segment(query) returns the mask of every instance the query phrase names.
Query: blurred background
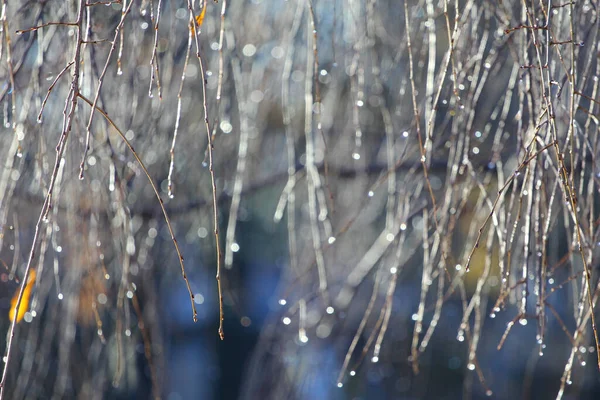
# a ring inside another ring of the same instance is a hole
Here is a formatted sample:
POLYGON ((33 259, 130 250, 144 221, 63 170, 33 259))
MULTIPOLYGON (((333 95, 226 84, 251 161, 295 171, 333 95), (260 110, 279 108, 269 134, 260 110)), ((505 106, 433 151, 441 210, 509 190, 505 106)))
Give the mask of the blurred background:
POLYGON ((360 399, 597 398, 600 394, 597 341, 592 327, 598 295, 600 165, 598 157, 600 23, 596 1, 565 2, 394 0, 219 1, 131 0, 2 1, 0 44, 0 265, 0 328, 7 333, 0 342, 4 350, 3 399, 360 399), (224 340, 219 339, 220 307, 216 275, 220 270, 224 340))

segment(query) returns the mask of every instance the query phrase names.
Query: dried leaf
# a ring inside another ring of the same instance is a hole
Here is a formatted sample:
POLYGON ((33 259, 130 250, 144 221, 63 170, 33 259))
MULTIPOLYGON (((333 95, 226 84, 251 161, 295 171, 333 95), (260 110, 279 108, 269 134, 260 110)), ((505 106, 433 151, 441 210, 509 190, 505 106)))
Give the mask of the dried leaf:
POLYGON ((206 8, 206 4, 202 9, 200 14, 199 15, 195 17, 198 28, 200 28, 201 27, 204 20, 205 15, 207 7, 206 8))
MULTIPOLYGON (((23 295, 17 314, 17 323, 19 323, 23 318, 28 309, 31 296, 32 289, 34 285, 36 276, 35 270, 31 270, 28 280, 24 289, 23 295)), ((12 322, 14 318, 15 309, 18 299, 20 288, 17 289, 11 301, 11 305, 9 313, 9 317, 12 322)))

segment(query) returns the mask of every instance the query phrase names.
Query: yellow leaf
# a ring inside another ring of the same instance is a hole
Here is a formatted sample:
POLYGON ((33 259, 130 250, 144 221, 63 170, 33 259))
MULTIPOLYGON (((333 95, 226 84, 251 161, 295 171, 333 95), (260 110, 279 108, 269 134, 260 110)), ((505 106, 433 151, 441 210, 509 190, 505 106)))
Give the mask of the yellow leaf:
POLYGON ((206 11, 206 4, 202 9, 200 14, 199 15, 195 17, 198 28, 200 28, 201 27, 204 20, 205 15, 206 11))
MULTIPOLYGON (((35 270, 31 270, 28 280, 24 289, 23 295, 18 311, 16 320, 18 324, 21 321, 29 307, 29 303, 31 296, 31 292, 35 282, 36 273, 35 270)), ((9 317, 12 322, 15 316, 15 309, 18 299, 20 288, 17 289, 11 301, 11 305, 9 313, 9 317)))

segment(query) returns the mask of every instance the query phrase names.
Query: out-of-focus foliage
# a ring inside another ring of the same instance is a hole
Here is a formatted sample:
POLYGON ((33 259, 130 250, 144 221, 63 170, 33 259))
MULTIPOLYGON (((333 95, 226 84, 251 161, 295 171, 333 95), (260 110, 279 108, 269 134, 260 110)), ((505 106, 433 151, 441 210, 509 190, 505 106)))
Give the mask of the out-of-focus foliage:
POLYGON ((61 398, 299 398, 442 398, 590 396, 600 390, 594 312, 598 296, 599 88, 600 23, 596 1, 556 2, 414 0, 164 1, 3 1, 0 22, 0 103, 2 107, 0 193, 1 328, 7 332, 2 394, 6 399, 61 398), (222 311, 225 341, 217 344, 222 311))

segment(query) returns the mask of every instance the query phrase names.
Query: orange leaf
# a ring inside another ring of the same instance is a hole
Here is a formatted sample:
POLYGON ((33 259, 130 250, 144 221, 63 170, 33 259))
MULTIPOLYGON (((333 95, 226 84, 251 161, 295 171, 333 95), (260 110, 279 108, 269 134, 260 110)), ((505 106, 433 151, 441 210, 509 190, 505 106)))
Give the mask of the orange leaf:
POLYGON ((206 11, 206 4, 202 9, 200 14, 199 15, 195 17, 198 28, 200 28, 201 27, 204 20, 205 15, 206 11))
MULTIPOLYGON (((18 324, 23 318, 29 307, 29 303, 31 296, 31 292, 35 282, 36 273, 35 270, 31 270, 28 280, 24 289, 23 295, 18 311, 16 320, 18 324)), ((11 305, 9 313, 9 317, 12 322, 15 316, 15 309, 18 299, 20 288, 17 289, 11 301, 11 305)))

